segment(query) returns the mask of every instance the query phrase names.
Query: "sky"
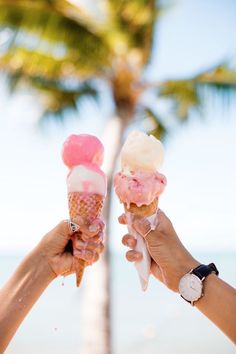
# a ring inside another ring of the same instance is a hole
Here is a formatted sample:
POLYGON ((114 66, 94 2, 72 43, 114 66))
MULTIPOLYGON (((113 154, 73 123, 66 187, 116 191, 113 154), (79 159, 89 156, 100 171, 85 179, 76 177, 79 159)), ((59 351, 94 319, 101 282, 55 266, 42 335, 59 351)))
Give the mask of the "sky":
MULTIPOLYGON (((60 220, 68 217, 65 180, 67 171, 61 160, 60 154, 62 143, 70 133, 95 133, 103 140, 104 116, 108 117, 111 108, 104 100, 102 109, 98 109, 95 104, 84 103, 80 109, 80 119, 71 119, 64 125, 50 123, 47 129, 39 129, 37 123, 40 113, 40 105, 36 98, 25 91, 9 98, 3 78, 0 83, 0 212, 1 218, 0 253, 25 253, 35 246, 42 236, 60 220)), ((229 109, 223 109, 219 101, 209 100, 202 116, 193 113, 187 125, 171 130, 165 142, 165 161, 161 172, 167 176, 168 184, 166 190, 161 199, 160 206, 171 219, 182 241, 192 251, 236 251, 236 227, 235 222, 236 206, 236 138, 236 104, 234 99, 229 109)), ((188 76, 228 58, 234 60, 236 53, 236 44, 234 36, 236 29, 235 15, 236 3, 232 0, 221 1, 201 0, 179 0, 165 13, 158 26, 156 35, 157 39, 151 64, 146 74, 149 79, 158 80, 173 77, 188 76)), ((124 252, 120 242, 122 234, 126 232, 124 227, 117 224, 116 217, 123 211, 116 198, 113 208, 112 229, 112 246, 114 250, 124 252)))

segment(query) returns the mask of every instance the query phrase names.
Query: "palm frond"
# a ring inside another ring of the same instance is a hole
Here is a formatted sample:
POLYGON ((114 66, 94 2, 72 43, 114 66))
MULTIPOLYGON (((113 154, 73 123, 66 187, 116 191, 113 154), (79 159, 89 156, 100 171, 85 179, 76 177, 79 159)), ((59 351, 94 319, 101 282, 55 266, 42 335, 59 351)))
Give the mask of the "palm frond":
POLYGON ((80 24, 82 24, 90 29, 94 28, 93 33, 96 29, 96 22, 93 16, 92 18, 89 13, 85 9, 85 8, 78 5, 74 5, 66 0, 58 0, 54 1, 46 0, 36 0, 38 1, 30 0, 0 0, 0 6, 4 8, 13 7, 19 11, 24 11, 26 12, 34 10, 34 9, 40 12, 56 13, 62 17, 70 20, 74 20, 80 24))
POLYGON ((148 133, 154 136, 159 139, 163 139, 167 132, 167 129, 163 123, 163 119, 161 119, 161 117, 149 107, 145 107, 144 110, 145 117, 146 117, 150 120, 151 124, 151 129, 147 129, 149 130, 148 133))
POLYGON ((90 82, 83 82, 79 84, 69 85, 63 80, 54 80, 56 79, 46 80, 42 77, 38 77, 26 76, 19 72, 18 72, 13 75, 7 75, 7 81, 9 89, 13 91, 20 85, 25 85, 32 88, 35 92, 39 100, 41 101, 44 112, 43 115, 44 119, 50 115, 53 115, 63 117, 65 112, 69 110, 76 111, 78 107, 80 102, 83 98, 88 97, 98 100, 98 91, 94 85, 90 82))
POLYGON ((17 37, 17 40, 12 43, 13 47, 20 47, 26 50, 42 52, 49 52, 55 50, 60 51, 64 50, 72 61, 73 57, 84 66, 95 72, 102 69, 105 65, 109 63, 110 55, 110 51, 102 36, 100 36, 91 29, 73 19, 68 18, 59 12, 56 8, 51 5, 58 2, 44 1, 6 1, 0 0, 0 27, 8 27, 20 33, 17 37))
POLYGON ((31 79, 30 85, 37 89, 43 100, 43 106, 45 110, 45 113, 58 114, 58 112, 63 112, 68 109, 77 110, 78 105, 80 100, 86 97, 90 97, 94 99, 98 99, 98 92, 95 87, 88 82, 86 82, 75 88, 71 89, 66 88, 60 83, 54 81, 48 82, 44 81, 40 78, 31 79))
POLYGON ((169 80, 162 84, 161 88, 158 92, 158 96, 161 97, 171 99, 173 102, 173 108, 176 115, 182 120, 186 119, 188 115, 191 108, 195 108, 200 106, 201 102, 198 90, 197 91, 196 83, 192 80, 169 80))
POLYGON ((225 107, 229 103, 236 91, 236 71, 231 69, 226 65, 220 65, 204 73, 197 75, 195 79, 199 91, 202 96, 203 101, 209 96, 215 95, 217 98, 221 98, 225 107))
POLYGON ((166 98, 172 101, 174 111, 177 117, 183 120, 187 118, 191 109, 197 109, 201 108, 205 101, 208 99, 209 95, 216 94, 224 99, 224 100, 229 99, 232 92, 236 92, 236 72, 225 65, 220 65, 210 70, 204 71, 191 78, 180 80, 169 80, 156 85, 158 97, 166 98))
POLYGON ((101 74, 98 67, 96 67, 87 59, 85 57, 81 57, 77 51, 72 52, 72 51, 63 53, 63 49, 61 50, 62 54, 56 55, 52 51, 47 53, 42 51, 40 49, 32 49, 24 48, 12 45, 8 50, 0 55, 0 69, 11 73, 20 72, 25 75, 40 76, 47 78, 45 79, 56 78, 60 78, 75 77, 84 78, 92 76, 95 71, 97 75, 101 74))
POLYGON ((94 88, 87 84, 82 85, 79 89, 67 91, 57 87, 49 87, 48 84, 46 88, 37 83, 33 83, 32 86, 36 88, 38 93, 41 100, 44 111, 42 118, 44 120, 50 116, 61 117, 62 119, 66 119, 68 111, 77 112, 81 100, 85 98, 91 97, 92 98, 97 99, 98 93, 95 88, 94 88))
POLYGON ((204 84, 216 86, 218 85, 222 87, 235 89, 236 87, 236 71, 232 69, 227 65, 223 65, 219 65, 210 70, 200 73, 195 77, 195 80, 200 84, 204 84))
POLYGON ((128 1, 124 0, 110 0, 109 2, 110 11, 109 16, 110 20, 108 24, 110 27, 110 39, 113 46, 117 41, 119 44, 118 51, 120 47, 122 52, 123 50, 130 51, 132 56, 132 49, 135 56, 139 56, 139 59, 143 65, 147 63, 150 58, 153 38, 154 27, 155 21, 160 11, 160 7, 157 1, 153 0, 132 0, 128 1))

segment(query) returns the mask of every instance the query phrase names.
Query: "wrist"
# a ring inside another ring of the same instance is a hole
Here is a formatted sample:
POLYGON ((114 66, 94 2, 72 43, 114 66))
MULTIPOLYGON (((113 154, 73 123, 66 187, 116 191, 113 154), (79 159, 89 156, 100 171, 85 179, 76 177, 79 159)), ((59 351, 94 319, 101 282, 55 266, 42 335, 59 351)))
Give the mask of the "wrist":
POLYGON ((31 252, 28 256, 29 260, 30 261, 32 270, 35 270, 38 276, 44 279, 44 281, 49 283, 57 277, 57 276, 51 267, 44 252, 41 250, 39 246, 34 249, 31 252))
POLYGON ((179 260, 179 266, 177 271, 176 282, 176 291, 179 292, 179 284, 180 280, 182 277, 193 269, 200 265, 200 263, 189 254, 184 254, 179 260))

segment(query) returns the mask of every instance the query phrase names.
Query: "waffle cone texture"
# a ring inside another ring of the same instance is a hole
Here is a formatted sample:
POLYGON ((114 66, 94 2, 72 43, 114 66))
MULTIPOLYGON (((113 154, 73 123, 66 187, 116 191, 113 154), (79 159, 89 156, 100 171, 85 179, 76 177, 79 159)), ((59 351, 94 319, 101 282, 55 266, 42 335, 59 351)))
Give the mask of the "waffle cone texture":
MULTIPOLYGON (((68 194, 69 213, 71 221, 79 225, 82 223, 87 225, 91 224, 94 220, 100 216, 102 209, 104 201, 104 196, 97 194, 93 194, 78 192, 72 192, 68 194)), ((76 257, 74 257, 75 270, 76 274, 76 283, 77 287, 80 285, 86 265, 85 261, 76 257)), ((73 236, 80 240, 80 232, 76 232, 73 236)))
POLYGON ((156 213, 158 209, 158 198, 156 198, 151 204, 147 205, 137 206, 136 204, 132 203, 131 203, 129 207, 125 204, 124 203, 125 212, 128 212, 133 214, 141 218, 144 218, 152 215, 156 213))

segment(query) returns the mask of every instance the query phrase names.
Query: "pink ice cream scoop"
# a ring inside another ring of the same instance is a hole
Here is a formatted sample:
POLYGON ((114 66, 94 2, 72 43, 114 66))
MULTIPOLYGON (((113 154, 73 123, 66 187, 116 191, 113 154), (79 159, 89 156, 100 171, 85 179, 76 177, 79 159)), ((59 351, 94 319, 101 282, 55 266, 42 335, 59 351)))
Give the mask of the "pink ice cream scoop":
POLYGON ((115 190, 121 202, 126 204, 128 209, 131 203, 135 204, 139 207, 143 205, 148 205, 152 203, 164 190, 166 185, 166 177, 158 172, 152 173, 144 171, 139 171, 135 172, 131 172, 129 176, 121 172, 116 174, 114 180, 114 184, 115 190))
POLYGON ((96 136, 85 134, 76 135, 74 134, 69 136, 66 140, 63 145, 62 152, 62 158, 66 166, 71 167, 85 163, 91 163, 100 166, 102 165, 104 154, 104 148, 102 144, 96 136))
POLYGON ((74 134, 67 138, 63 145, 62 152, 62 160, 69 169, 69 173, 67 179, 67 183, 68 193, 75 192, 98 194, 104 196, 106 195, 106 177, 104 173, 100 168, 103 161, 104 153, 104 148, 101 142, 96 136, 85 134, 76 135, 74 134))

